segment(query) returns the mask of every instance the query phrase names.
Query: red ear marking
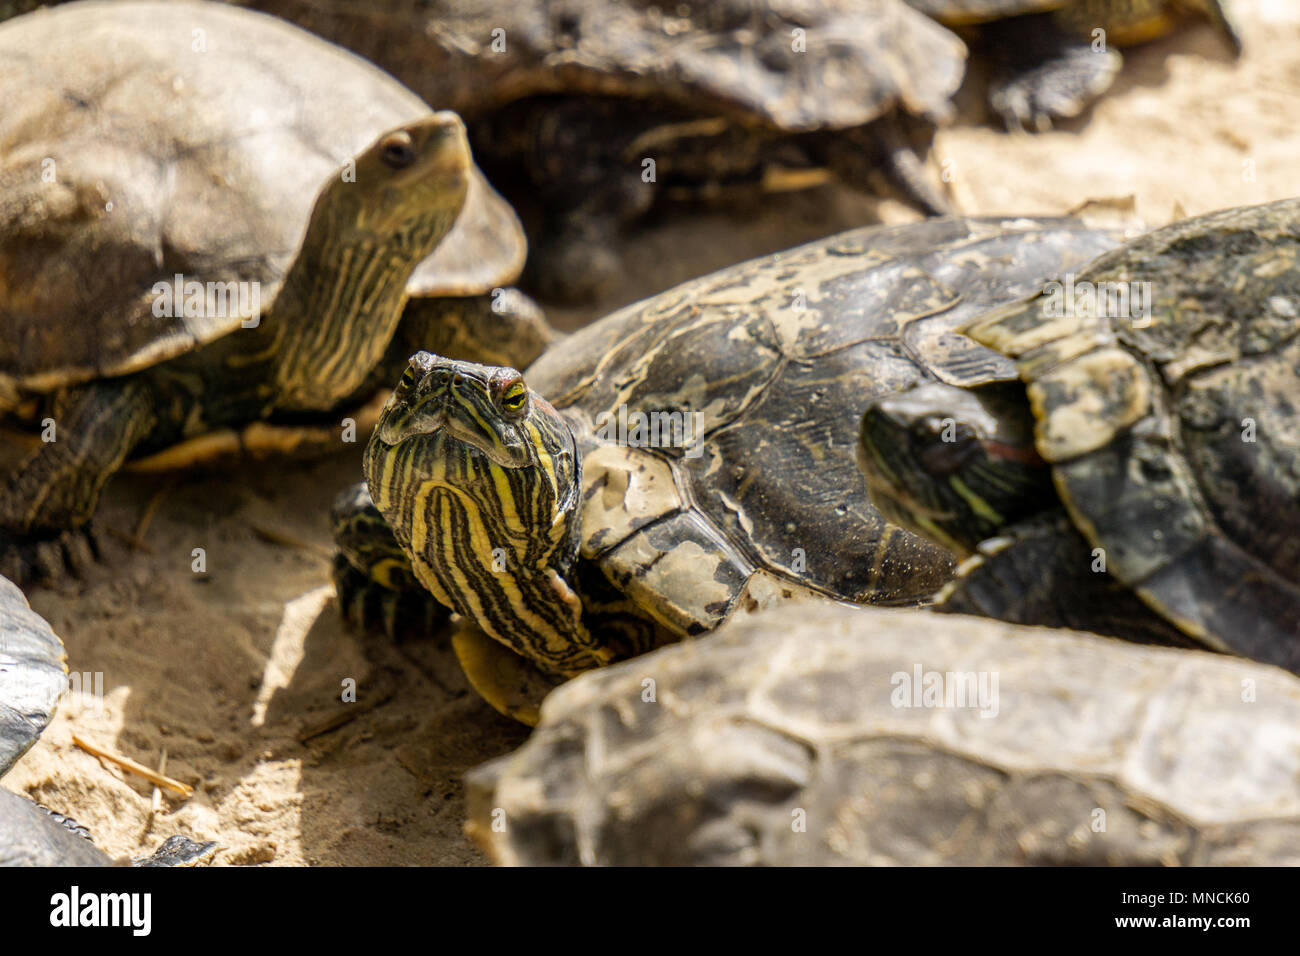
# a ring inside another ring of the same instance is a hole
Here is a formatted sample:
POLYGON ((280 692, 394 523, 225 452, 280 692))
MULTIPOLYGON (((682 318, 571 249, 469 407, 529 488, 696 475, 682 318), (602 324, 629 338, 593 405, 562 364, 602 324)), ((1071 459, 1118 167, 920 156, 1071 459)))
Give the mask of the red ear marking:
POLYGON ((1032 466, 1046 466, 1047 462, 1039 455, 1033 446, 1016 446, 994 441, 983 441, 983 445, 986 451, 993 457, 1000 459, 1013 461, 1032 466))

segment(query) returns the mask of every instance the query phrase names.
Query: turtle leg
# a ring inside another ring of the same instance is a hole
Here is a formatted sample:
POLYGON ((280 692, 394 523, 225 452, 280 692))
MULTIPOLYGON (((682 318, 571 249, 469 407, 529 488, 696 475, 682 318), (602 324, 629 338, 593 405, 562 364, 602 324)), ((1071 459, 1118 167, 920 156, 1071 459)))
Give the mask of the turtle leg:
MULTIPOLYGON (((336 499, 331 510, 332 533, 340 550, 334 561, 334 578, 341 612, 348 623, 371 632, 380 631, 395 639, 411 629, 426 635, 445 625, 452 613, 432 597, 415 576, 411 564, 373 502, 364 481, 343 491, 336 499)), ((539 668, 493 639, 465 618, 453 633, 453 649, 471 685, 497 711, 530 726, 536 725, 541 699, 563 679, 544 674, 539 668)))
POLYGON ((1091 37, 1061 28, 1050 13, 1011 18, 986 25, 981 31, 981 40, 991 67, 988 94, 990 108, 999 115, 1007 128, 1043 131, 1051 128, 1053 120, 1077 117, 1111 85, 1121 64, 1120 54, 1108 45, 1096 43, 1091 37))
POLYGON ((957 578, 941 590, 939 611, 986 616, 1014 623, 1090 631, 1142 643, 1203 648, 1155 613, 1137 595, 1104 570, 1104 554, 1098 554, 1072 524, 1064 511, 1059 509, 1010 527, 1005 536, 984 543, 977 554, 960 564, 957 578))
POLYGON ((537 726, 542 699, 566 678, 545 673, 529 661, 489 636, 466 618, 461 622, 453 634, 453 649, 470 684, 497 712, 530 726, 537 726))
POLYGON ((350 625, 369 632, 381 632, 394 639, 411 632, 425 635, 435 632, 446 624, 451 612, 437 601, 417 580, 408 558, 372 501, 366 484, 361 482, 340 493, 333 504, 330 517, 334 540, 340 551, 334 558, 333 574, 341 615, 350 625))
POLYGON ((22 461, 16 473, 0 491, 0 573, 18 581, 58 578, 66 568, 76 573, 97 558, 97 549, 88 524, 97 507, 102 489, 133 449, 154 432, 158 421, 151 389, 142 380, 130 378, 98 381, 78 388, 67 394, 47 423, 48 438, 22 461))
POLYGON ((136 867, 192 867, 209 862, 222 848, 217 842, 198 842, 182 835, 174 835, 169 838, 150 856, 130 861, 130 865, 136 867))
POLYGON ((447 357, 485 364, 524 369, 558 338, 557 334, 548 323, 542 309, 530 298, 515 288, 502 288, 477 296, 416 299, 409 301, 397 334, 385 357, 382 384, 390 388, 403 373, 413 352, 423 350, 447 357))
POLYGON ((822 159, 839 180, 846 185, 870 193, 892 195, 929 216, 949 215, 953 211, 950 202, 929 180, 921 156, 927 151, 933 128, 916 124, 916 130, 901 117, 891 116, 861 127, 817 135, 822 159))

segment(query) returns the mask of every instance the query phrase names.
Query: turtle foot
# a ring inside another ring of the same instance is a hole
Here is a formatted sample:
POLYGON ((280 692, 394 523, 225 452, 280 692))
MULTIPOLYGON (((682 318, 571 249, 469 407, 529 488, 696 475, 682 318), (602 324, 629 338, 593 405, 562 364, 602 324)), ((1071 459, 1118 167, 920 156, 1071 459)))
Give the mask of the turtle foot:
POLYGON ((528 726, 536 726, 540 718, 541 702, 550 691, 565 681, 563 677, 545 673, 529 661, 488 636, 470 622, 464 622, 452 636, 453 649, 469 682, 485 701, 498 712, 528 726))
POLYGON ((149 857, 131 861, 133 867, 190 867, 209 862, 221 848, 219 844, 212 842, 198 842, 181 835, 174 835, 169 838, 149 857))
POLYGON ((408 635, 428 636, 445 626, 451 613, 423 590, 395 590, 383 586, 355 568, 342 554, 334 557, 333 575, 340 612, 347 626, 359 632, 385 636, 396 641, 408 635))
POLYGON ((1029 130, 1043 132, 1051 129, 1054 121, 1076 117, 1089 107, 1112 83, 1121 63, 1121 56, 1113 50, 1094 51, 1090 46, 1076 44, 1060 48, 1052 57, 1027 68, 995 78, 990 82, 989 105, 1000 117, 1008 130, 1029 130))
POLYGON ((80 578, 89 568, 100 560, 100 549, 97 536, 90 524, 79 528, 44 534, 17 534, 0 529, 0 574, 21 586, 34 583, 52 583, 70 575, 80 578))

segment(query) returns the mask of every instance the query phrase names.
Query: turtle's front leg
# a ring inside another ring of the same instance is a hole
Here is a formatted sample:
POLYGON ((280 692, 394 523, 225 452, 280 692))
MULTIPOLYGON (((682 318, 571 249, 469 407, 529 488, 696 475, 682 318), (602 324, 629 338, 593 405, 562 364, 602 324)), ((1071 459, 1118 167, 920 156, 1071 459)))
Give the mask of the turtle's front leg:
POLYGON ((928 151, 934 130, 927 124, 908 120, 900 116, 888 116, 862 127, 817 134, 809 140, 815 156, 821 159, 842 183, 863 192, 891 195, 928 216, 952 215, 953 210, 948 198, 930 182, 923 157, 928 151))
POLYGON ((334 539, 339 551, 334 560, 333 574, 341 615, 350 625, 366 631, 381 631, 394 640, 410 630, 425 636, 446 624, 451 612, 437 601, 417 580, 406 555, 371 499, 366 484, 361 482, 340 493, 331 509, 331 523, 334 539))
POLYGON ((1075 527, 1063 509, 1053 509, 1008 527, 1005 536, 982 544, 978 553, 960 564, 957 577, 942 590, 939 611, 986 616, 1015 623, 1095 632, 1137 642, 1180 647, 1202 647, 1148 608, 1137 595, 1104 570, 1103 551, 1092 546, 1075 527))
POLYGON ((87 525, 96 510, 103 487, 135 447, 151 434, 158 423, 151 389, 139 379, 111 379, 89 383, 67 394, 59 412, 44 422, 43 444, 25 458, 0 492, 0 573, 20 582, 58 577, 66 567, 76 572, 95 559, 97 552, 87 525))
POLYGON ((540 718, 541 702, 549 692, 565 681, 564 677, 543 672, 539 667, 489 636, 471 620, 462 618, 453 635, 453 649, 465 675, 473 687, 495 710, 528 726, 536 726, 540 718))
POLYGON ((1055 120, 1072 118, 1081 114, 1110 87, 1121 64, 1120 54, 1104 44, 1061 28, 1050 13, 1012 18, 986 25, 981 32, 993 67, 988 93, 989 104, 1008 129, 1049 130, 1055 120))

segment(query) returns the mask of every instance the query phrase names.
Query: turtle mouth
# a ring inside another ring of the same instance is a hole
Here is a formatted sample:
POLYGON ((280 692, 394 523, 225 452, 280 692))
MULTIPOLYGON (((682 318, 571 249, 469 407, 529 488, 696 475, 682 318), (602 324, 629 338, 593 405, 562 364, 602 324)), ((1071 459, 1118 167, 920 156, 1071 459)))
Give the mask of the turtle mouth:
POLYGON ((405 443, 417 442, 425 444, 428 455, 446 460, 460 458, 476 452, 500 467, 509 468, 527 467, 531 461, 526 442, 512 423, 484 417, 476 404, 467 407, 456 395, 440 394, 425 397, 412 407, 396 409, 380 423, 379 436, 384 443, 394 448, 405 443))
POLYGON ((515 432, 515 427, 508 425, 500 425, 497 434, 486 436, 480 429, 468 426, 450 409, 444 409, 430 436, 436 438, 441 437, 446 444, 453 442, 474 449, 500 467, 509 468, 522 468, 533 464, 526 445, 515 432))
POLYGON ((417 441, 419 455, 447 464, 478 454, 498 467, 516 469, 531 466, 536 456, 532 449, 527 394, 520 404, 518 372, 439 359, 428 353, 417 353, 381 417, 375 436, 391 448, 417 441), (515 386, 510 397, 520 408, 498 408, 502 380, 515 386))

